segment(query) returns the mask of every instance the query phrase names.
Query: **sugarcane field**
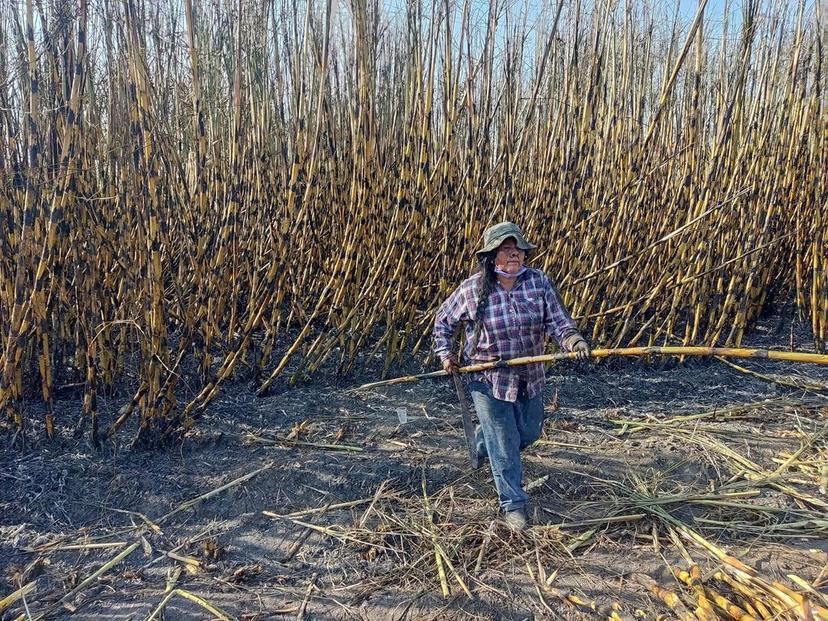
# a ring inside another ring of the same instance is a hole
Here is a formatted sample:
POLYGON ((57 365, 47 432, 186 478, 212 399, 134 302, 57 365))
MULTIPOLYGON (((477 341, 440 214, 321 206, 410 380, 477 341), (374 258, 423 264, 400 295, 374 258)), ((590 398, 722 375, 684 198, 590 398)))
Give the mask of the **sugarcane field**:
POLYGON ((0 621, 88 620, 533 620, 828 621, 828 128, 826 3, 809 0, 0 0, 0 621))

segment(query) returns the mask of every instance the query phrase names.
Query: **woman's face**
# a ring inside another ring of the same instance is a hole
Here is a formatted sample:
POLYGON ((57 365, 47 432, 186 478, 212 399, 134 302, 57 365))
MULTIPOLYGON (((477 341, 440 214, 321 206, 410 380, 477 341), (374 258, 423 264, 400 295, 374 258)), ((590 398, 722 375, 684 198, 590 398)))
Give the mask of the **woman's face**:
POLYGON ((502 271, 512 274, 518 273, 524 264, 526 256, 526 252, 517 247, 515 239, 510 237, 505 240, 497 249, 495 257, 495 266, 502 271))

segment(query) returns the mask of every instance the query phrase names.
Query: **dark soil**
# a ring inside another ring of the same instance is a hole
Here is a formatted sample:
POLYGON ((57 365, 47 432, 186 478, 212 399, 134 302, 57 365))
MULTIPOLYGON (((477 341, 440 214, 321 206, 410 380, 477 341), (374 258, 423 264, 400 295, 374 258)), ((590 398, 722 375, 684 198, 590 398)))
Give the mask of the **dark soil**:
MULTIPOLYGON (((723 459, 662 429, 619 435, 619 420, 665 420, 673 416, 709 412, 698 424, 765 468, 776 468, 773 458, 800 447, 796 430, 811 434, 828 421, 827 396, 789 388, 748 375, 716 361, 621 361, 589 365, 560 364, 549 371, 548 408, 543 440, 525 451, 525 481, 531 484, 532 530, 513 535, 496 526, 475 574, 475 561, 497 509, 488 464, 473 472, 468 469, 456 397, 448 381, 432 381, 349 393, 366 376, 337 383, 323 378, 258 400, 245 385, 228 385, 179 447, 142 453, 110 442, 96 452, 71 436, 82 403, 69 399, 59 402, 60 435, 50 442, 34 432, 25 450, 5 448, 0 455, 0 598, 17 588, 20 579, 37 581, 37 590, 25 599, 34 617, 135 541, 139 548, 53 612, 56 619, 145 619, 162 600, 168 579, 239 619, 469 619, 600 618, 548 595, 542 603, 530 574, 558 572, 552 586, 604 606, 617 601, 630 616, 639 608, 652 618, 668 610, 628 576, 640 571, 671 585, 670 568, 684 564, 679 551, 651 518, 601 526, 577 548, 572 543, 590 528, 551 528, 545 525, 604 516, 638 485, 656 495, 708 489, 738 475, 723 459), (449 572, 450 597, 441 596, 431 539, 421 530, 430 523, 467 580, 475 598, 469 599, 449 572), (306 514, 293 520, 266 516, 264 510, 280 515, 376 496, 376 502, 306 514), (268 465, 252 478, 163 519, 180 505, 268 465), (745 404, 755 404, 739 419, 716 418, 712 413, 745 404), (118 544, 110 547, 66 550, 63 545, 118 544), (423 500, 423 480, 434 515, 430 521, 423 500), (358 451, 323 449, 322 444, 355 447, 358 451), (278 440, 290 437, 309 443, 301 446, 278 440), (329 528, 327 534, 302 524, 329 528), (153 531, 142 518, 160 526, 153 531)), ((737 516, 722 509, 678 504, 669 511, 769 577, 783 579, 791 571, 812 582, 828 562, 828 541, 824 536, 767 538, 727 524, 737 516)), ((828 369, 809 365, 736 361, 752 370, 828 384, 828 369)), ((213 615, 178 595, 165 608, 166 619, 206 619, 213 615)), ((753 335, 751 345, 770 346, 781 341, 774 321, 753 335)), ((786 495, 765 489, 751 502, 794 507, 786 495)), ((102 425, 110 423, 122 401, 101 399, 102 425)), ((10 620, 27 611, 21 600, 0 616, 10 620)), ((706 570, 715 566, 702 552, 689 549, 706 570)), ((819 496, 816 484, 807 492, 819 496)))

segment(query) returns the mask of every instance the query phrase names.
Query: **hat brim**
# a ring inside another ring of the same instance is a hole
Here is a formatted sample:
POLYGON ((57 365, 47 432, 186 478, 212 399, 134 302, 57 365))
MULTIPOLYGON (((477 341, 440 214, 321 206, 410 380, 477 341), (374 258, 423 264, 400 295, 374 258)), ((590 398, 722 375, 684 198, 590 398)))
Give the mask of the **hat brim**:
POLYGON ((526 241, 523 237, 511 232, 495 238, 482 248, 476 251, 476 255, 479 257, 494 251, 509 238, 514 238, 518 248, 527 252, 531 251, 537 248, 537 246, 526 241))

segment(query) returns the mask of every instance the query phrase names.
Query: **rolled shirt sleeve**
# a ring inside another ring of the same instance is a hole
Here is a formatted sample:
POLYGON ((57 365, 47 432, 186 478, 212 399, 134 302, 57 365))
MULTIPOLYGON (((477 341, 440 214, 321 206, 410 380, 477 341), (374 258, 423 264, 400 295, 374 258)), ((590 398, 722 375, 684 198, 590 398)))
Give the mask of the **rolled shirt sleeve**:
POLYGON ((442 362, 449 358, 455 357, 452 351, 452 342, 458 327, 460 323, 469 319, 470 315, 468 305, 468 285, 465 283, 459 287, 445 300, 436 313, 433 332, 433 350, 435 354, 442 362))
POLYGON ((565 308, 554 284, 546 275, 545 279, 546 283, 544 290, 544 327, 546 334, 555 339, 558 344, 566 351, 572 351, 577 341, 584 340, 579 332, 576 324, 565 308))

